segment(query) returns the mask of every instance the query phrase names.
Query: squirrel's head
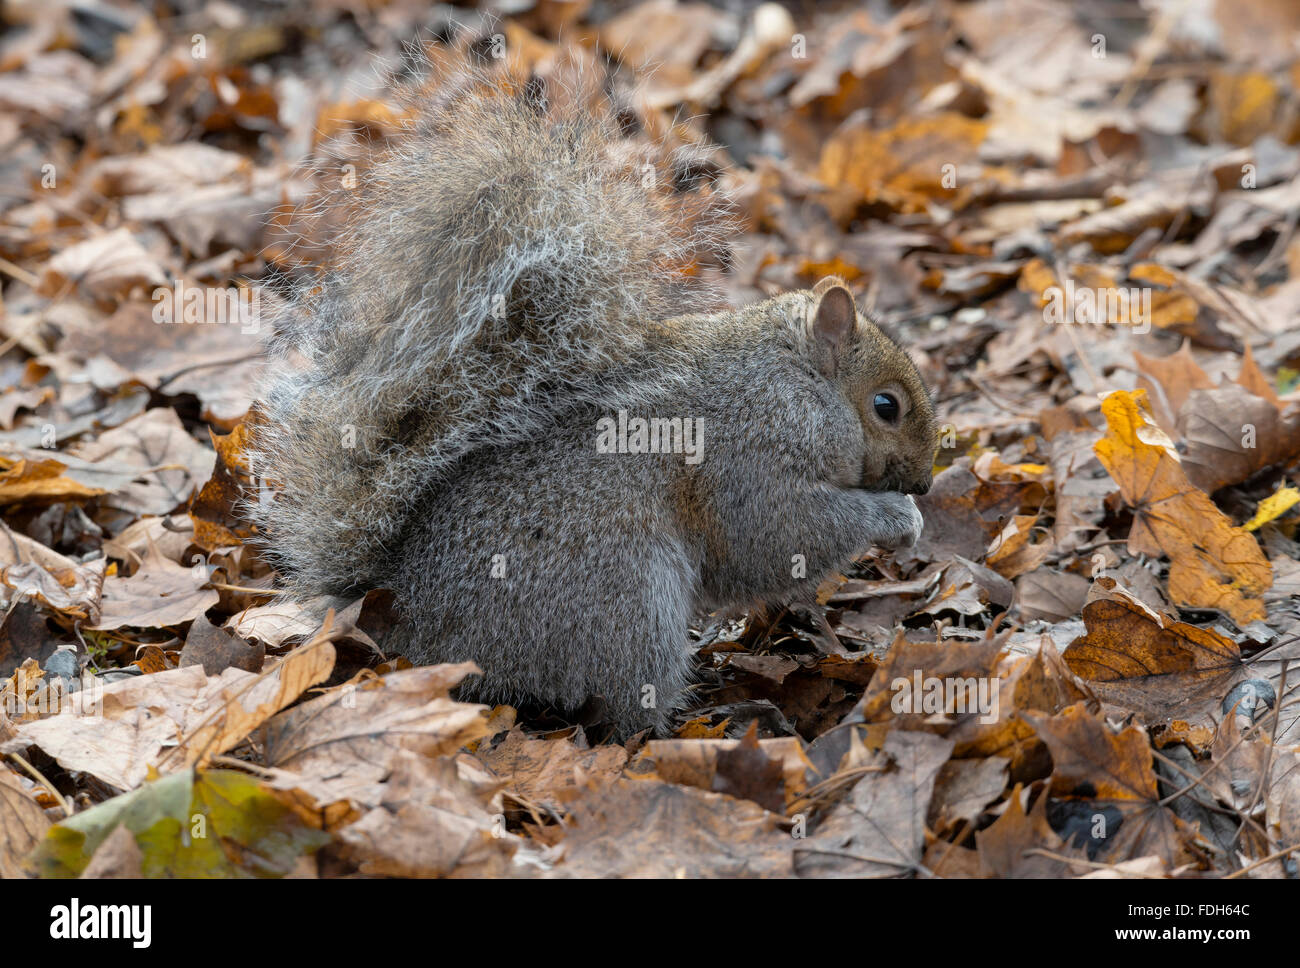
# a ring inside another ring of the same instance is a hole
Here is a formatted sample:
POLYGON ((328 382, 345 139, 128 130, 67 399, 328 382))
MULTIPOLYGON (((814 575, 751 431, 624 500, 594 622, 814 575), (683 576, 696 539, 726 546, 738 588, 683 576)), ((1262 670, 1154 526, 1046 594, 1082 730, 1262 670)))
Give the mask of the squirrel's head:
POLYGON ((841 279, 833 276, 822 279, 813 290, 814 302, 809 318, 809 335, 821 372, 841 386, 860 416, 865 444, 861 486, 874 491, 892 490, 913 494, 926 494, 931 483, 937 433, 934 405, 913 361, 903 349, 869 319, 858 311, 853 297, 841 279))

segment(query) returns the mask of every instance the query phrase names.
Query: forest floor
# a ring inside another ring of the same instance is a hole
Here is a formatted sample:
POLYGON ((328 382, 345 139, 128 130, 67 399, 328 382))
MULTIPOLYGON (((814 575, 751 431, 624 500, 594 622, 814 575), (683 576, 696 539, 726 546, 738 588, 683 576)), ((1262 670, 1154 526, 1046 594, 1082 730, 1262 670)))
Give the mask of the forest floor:
POLYGON ((453 700, 467 666, 416 667, 382 648, 392 597, 373 591, 322 622, 278 594, 237 505, 252 485, 243 453, 266 332, 255 301, 328 261, 328 227, 298 217, 323 180, 357 178, 403 122, 385 72, 408 63, 407 46, 445 35, 448 9, 400 0, 378 4, 170 4, 5 5, 0 55, 0 592, 6 604, 0 635, 0 875, 874 876, 1295 876, 1300 830, 1300 596, 1300 6, 1268 1, 1078 5, 1051 0, 793 5, 539 2, 487 31, 514 68, 546 75, 562 56, 587 61, 636 92, 641 124, 676 144, 714 143, 700 162, 735 199, 743 229, 722 282, 735 305, 839 275, 911 352, 937 398, 943 432, 920 543, 905 552, 871 555, 822 586, 816 602, 697 627, 699 682, 673 736, 614 743, 599 722, 453 700), (159 324, 159 305, 191 306, 194 320, 159 324))

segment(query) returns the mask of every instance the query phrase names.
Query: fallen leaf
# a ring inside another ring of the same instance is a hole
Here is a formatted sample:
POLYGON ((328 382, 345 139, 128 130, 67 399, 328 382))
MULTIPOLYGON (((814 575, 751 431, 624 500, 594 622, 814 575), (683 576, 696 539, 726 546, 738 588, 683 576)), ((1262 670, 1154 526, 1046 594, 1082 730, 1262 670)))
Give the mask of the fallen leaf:
POLYGON ((476 757, 502 779, 507 793, 525 805, 558 809, 590 784, 613 781, 619 777, 628 760, 628 753, 620 746, 602 746, 584 749, 567 739, 529 739, 521 729, 514 728, 493 748, 476 750, 476 757))
POLYGON ((1009 762, 1001 757, 991 756, 977 759, 950 760, 942 766, 937 776, 927 821, 931 829, 938 831, 952 827, 963 821, 974 822, 988 806, 1000 798, 1007 781, 1009 762))
POLYGON ((1254 516, 1242 526, 1245 531, 1255 531, 1264 524, 1275 520, 1300 503, 1300 488, 1288 486, 1282 486, 1271 495, 1260 502, 1254 516))
POLYGON ((1074 673, 1091 684, 1095 692, 1105 700, 1147 713, 1157 719, 1190 718, 1187 705, 1219 692, 1241 667, 1241 653, 1236 643, 1217 632, 1180 622, 1150 609, 1111 578, 1103 576, 1096 579, 1082 612, 1088 633, 1068 645, 1062 657, 1074 673))
POLYGON ((958 191, 945 185, 945 165, 951 167, 953 183, 957 165, 974 162, 978 147, 987 132, 986 123, 955 114, 943 114, 930 117, 904 119, 887 129, 876 129, 862 125, 851 127, 838 133, 823 146, 818 176, 828 186, 849 191, 863 204, 882 203, 902 212, 926 211, 933 202, 942 201, 951 204, 957 199, 958 191))
POLYGON ((98 630, 111 630, 125 627, 156 628, 178 625, 192 620, 216 604, 220 596, 216 590, 206 586, 209 580, 208 568, 200 563, 188 568, 166 559, 154 548, 150 548, 135 573, 128 577, 110 576, 104 580, 100 617, 97 623, 91 627, 98 630))
POLYGON ((1024 803, 1029 793, 1018 783, 1008 799, 1007 809, 993 824, 975 834, 980 874, 987 877, 1043 878, 1064 876, 1074 870, 1069 860, 1073 856, 1083 859, 1082 853, 1065 845, 1063 840, 1053 831, 1046 817, 1044 795, 1039 795, 1032 809, 1027 812, 1024 803))
POLYGON ((23 862, 51 826, 45 812, 16 776, 7 768, 0 768, 0 878, 18 878, 24 876, 23 862))
POLYGON ((1162 554, 1170 560, 1169 592, 1176 604, 1222 609, 1240 624, 1266 618, 1265 607, 1255 596, 1272 584, 1272 569, 1250 533, 1233 526, 1204 493, 1191 484, 1179 463, 1166 447, 1147 443, 1153 429, 1139 411, 1146 394, 1120 391, 1109 394, 1101 403, 1108 427, 1107 436, 1095 444, 1095 451, 1135 514, 1127 545, 1131 553, 1162 554))
POLYGON ((285 876, 302 855, 309 855, 331 839, 329 835, 304 823, 302 815, 286 803, 286 797, 247 774, 230 770, 184 770, 87 809, 51 827, 29 861, 30 869, 44 877, 79 876, 102 843, 121 826, 132 834, 141 855, 141 871, 144 877, 250 877, 285 876))
POLYGON ((1079 815, 1089 821, 1088 835, 1110 861, 1126 860, 1154 853, 1167 858, 1176 858, 1179 864, 1196 860, 1190 849, 1197 836, 1161 802, 1147 731, 1135 725, 1115 732, 1079 703, 1053 715, 1026 713, 1025 718, 1040 734, 1051 752, 1053 765, 1051 792, 1077 808, 1079 815))
POLYGON ((85 485, 64 475, 67 465, 53 458, 36 461, 0 457, 0 504, 15 504, 30 500, 73 500, 84 499, 104 493, 102 489, 85 485))
POLYGON ((283 784, 305 790, 323 802, 347 799, 373 806, 383 794, 379 785, 402 750, 410 750, 428 757, 448 755, 490 732, 486 707, 452 700, 448 693, 467 676, 478 671, 472 663, 420 667, 369 678, 337 688, 268 720, 263 739, 266 762, 289 775, 283 784))
POLYGON ((926 819, 937 776, 954 749, 952 740, 930 734, 898 731, 889 733, 882 748, 868 765, 869 771, 855 784, 845 800, 830 811, 811 836, 795 845, 794 868, 801 877, 896 877, 916 871, 925 845, 926 819))
POLYGON ((1192 390, 1211 389, 1215 384, 1194 360, 1190 352, 1190 340, 1184 339, 1178 352, 1165 357, 1154 358, 1137 351, 1133 352, 1140 373, 1138 386, 1146 390, 1153 414, 1158 424, 1169 433, 1175 433, 1178 416, 1192 390))
POLYGON ((179 658, 179 666, 200 665, 208 675, 218 675, 227 668, 234 667, 254 674, 261 671, 265 658, 265 646, 260 642, 254 646, 226 630, 212 625, 202 614, 192 622, 179 658))
POLYGON ((175 411, 168 408, 155 408, 102 434, 96 439, 73 450, 74 455, 91 463, 107 462, 116 469, 131 469, 135 479, 100 502, 137 515, 163 515, 177 509, 186 503, 212 471, 214 455, 187 433, 175 411))
POLYGON ((71 287, 78 287, 94 300, 108 301, 125 295, 134 288, 166 287, 169 281, 165 271, 140 243, 130 229, 123 227, 88 239, 64 249, 49 262, 42 273, 38 285, 41 293, 55 295, 71 287))
POLYGON ((1208 494, 1224 486, 1243 482, 1264 468, 1290 462, 1300 455, 1300 411, 1282 415, 1273 403, 1235 384, 1226 384, 1219 388, 1192 391, 1178 414, 1177 429, 1187 447, 1182 463, 1189 480, 1208 494))
POLYGON ((676 878, 711 877, 790 877, 794 840, 779 828, 780 817, 750 802, 689 787, 659 782, 624 779, 574 800, 570 806, 572 825, 561 844, 563 859, 548 876, 559 878, 599 876, 676 878))
POLYGON ((243 421, 228 435, 220 436, 209 431, 217 457, 209 478, 195 498, 190 509, 190 517, 193 523, 195 543, 208 551, 241 544, 256 532, 240 508, 250 495, 247 483, 251 472, 245 455, 251 431, 251 422, 243 421))
POLYGON ((390 788, 384 802, 338 832, 344 858, 356 864, 361 875, 375 877, 500 877, 510 875, 512 858, 522 841, 516 836, 500 829, 496 810, 490 810, 481 793, 459 776, 456 763, 447 757, 431 759, 404 749, 394 762, 393 774, 385 785, 390 788))
POLYGON ((642 753, 643 762, 653 766, 653 775, 662 780, 750 799, 776 812, 783 813, 788 805, 807 789, 807 772, 811 765, 804 753, 802 744, 797 737, 776 737, 755 740, 762 759, 752 757, 733 766, 728 764, 728 757, 743 756, 744 739, 698 739, 650 740, 642 753), (742 782, 750 761, 763 777, 759 787, 768 793, 761 799, 744 793, 737 784, 742 782), (769 795, 772 789, 785 794, 779 803, 769 795))

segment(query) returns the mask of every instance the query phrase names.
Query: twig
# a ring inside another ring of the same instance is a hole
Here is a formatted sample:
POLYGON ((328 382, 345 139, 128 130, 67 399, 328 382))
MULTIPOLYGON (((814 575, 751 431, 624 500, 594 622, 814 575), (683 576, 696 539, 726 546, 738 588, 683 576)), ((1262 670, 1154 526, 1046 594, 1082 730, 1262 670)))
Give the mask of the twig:
POLYGON ((74 812, 64 796, 58 791, 46 777, 37 770, 20 755, 16 753, 8 753, 9 757, 16 762, 38 783, 55 799, 67 818, 73 817, 74 812))
POLYGON ((262 589, 245 586, 234 585, 218 582, 210 581, 206 583, 209 587, 216 589, 234 592, 277 597, 283 596, 288 593, 284 590, 270 588, 262 589))
POLYGON ((1047 857, 1071 865, 1079 865, 1091 868, 1095 870, 1115 870, 1127 877, 1153 879, 1165 879, 1165 874, 1150 874, 1138 872, 1121 872, 1117 870, 1117 865, 1092 861, 1079 857, 1070 857, 1053 852, 1043 848, 1031 848, 1022 852, 1022 856, 1035 855, 1047 857))
POLYGON ((160 392, 167 386, 182 376, 199 369, 227 366, 262 357, 264 353, 260 351, 236 357, 220 360, 196 363, 182 368, 169 376, 161 380, 154 389, 155 392, 160 392))
POLYGON ((1275 852, 1254 862, 1249 865, 1238 870, 1225 875, 1223 879, 1235 879, 1264 864, 1284 856, 1300 848, 1299 842, 1281 850, 1275 852))
POLYGON ((39 279, 36 275, 0 256, 0 271, 34 288, 38 285, 39 279))
POLYGON ((209 758, 213 764, 226 766, 232 768, 247 770, 262 776, 275 776, 275 771, 257 764, 222 754, 215 754, 209 758))
POLYGON ((1290 659, 1283 659, 1275 704, 1270 742, 1265 752, 1265 762, 1256 791, 1249 806, 1245 812, 1249 814, 1258 804, 1268 784, 1274 750, 1276 745, 1278 727, 1280 720, 1282 705, 1282 699, 1286 691, 1286 680, 1290 659))

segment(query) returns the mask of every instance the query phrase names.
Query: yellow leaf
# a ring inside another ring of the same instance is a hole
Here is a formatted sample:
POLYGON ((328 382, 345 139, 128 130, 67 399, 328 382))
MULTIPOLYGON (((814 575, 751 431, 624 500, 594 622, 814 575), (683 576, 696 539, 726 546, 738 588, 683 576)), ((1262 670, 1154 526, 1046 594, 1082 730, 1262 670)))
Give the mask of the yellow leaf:
POLYGON ((1262 525, 1278 518, 1300 502, 1300 488, 1284 486, 1273 494, 1261 501, 1253 518, 1242 526, 1248 531, 1255 531, 1262 525))
POLYGON ((852 191, 865 203, 882 203, 902 212, 923 212, 931 201, 941 199, 950 203, 959 193, 949 175, 955 175, 955 165, 977 161, 977 150, 987 134, 988 122, 969 119, 954 112, 928 117, 902 121, 890 128, 851 127, 832 137, 823 147, 819 168, 819 180, 832 187, 852 191))
POLYGON ((1170 560, 1169 591, 1176 604, 1225 610, 1239 625, 1267 617, 1263 603, 1253 596, 1272 586, 1272 569, 1252 535, 1233 525, 1204 492, 1192 485, 1171 449, 1149 441, 1161 437, 1141 414, 1146 402, 1145 390, 1112 392, 1101 402, 1109 433, 1093 447, 1101 463, 1120 487, 1121 494, 1135 514, 1127 545, 1130 552, 1165 556, 1170 560))
POLYGON ((29 500, 73 500, 91 497, 105 493, 103 489, 85 485, 62 475, 65 465, 54 459, 32 460, 0 457, 0 504, 14 504, 29 500))
POLYGON ((1212 71, 1209 80, 1208 101, 1213 117, 1217 118, 1219 133, 1224 140, 1236 145, 1248 145, 1273 128, 1281 95, 1279 87, 1266 73, 1258 72, 1212 71))

